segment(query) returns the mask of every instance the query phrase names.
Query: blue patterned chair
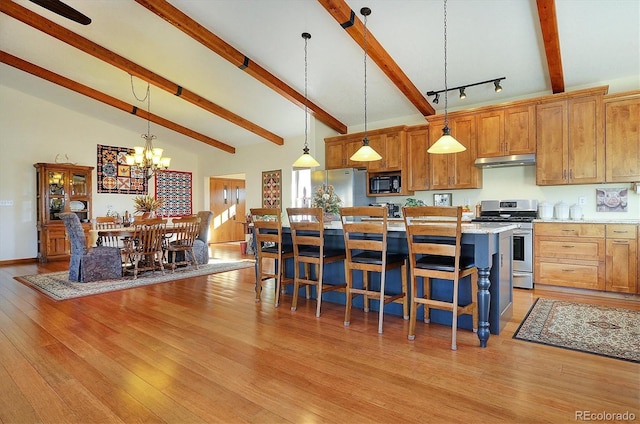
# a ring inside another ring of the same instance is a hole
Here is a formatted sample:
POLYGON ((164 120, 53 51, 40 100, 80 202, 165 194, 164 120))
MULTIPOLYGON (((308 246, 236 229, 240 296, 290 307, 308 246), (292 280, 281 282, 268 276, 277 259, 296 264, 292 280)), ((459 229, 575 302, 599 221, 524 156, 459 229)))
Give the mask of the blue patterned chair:
POLYGON ((209 232, 210 224, 213 214, 211 211, 199 211, 197 215, 200 219, 200 231, 194 243, 193 248, 195 255, 198 264, 206 264, 209 260, 209 248, 208 244, 209 238, 209 232))
POLYGON ((80 282, 89 282, 110 279, 122 278, 122 260, 120 248, 114 247, 101 247, 87 248, 85 234, 78 217, 75 213, 61 213, 59 216, 64 222, 71 245, 71 254, 69 268, 69 280, 80 282))

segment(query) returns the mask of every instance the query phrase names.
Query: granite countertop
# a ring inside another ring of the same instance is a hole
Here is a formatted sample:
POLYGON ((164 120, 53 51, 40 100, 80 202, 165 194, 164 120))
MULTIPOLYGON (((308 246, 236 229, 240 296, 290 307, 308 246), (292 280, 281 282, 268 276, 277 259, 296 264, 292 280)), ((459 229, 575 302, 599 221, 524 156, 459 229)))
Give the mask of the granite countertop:
POLYGON ((619 224, 636 225, 640 225, 640 219, 595 219, 573 220, 544 219, 536 219, 532 222, 537 223, 558 223, 591 224, 619 224))
MULTIPOLYGON (((495 234, 516 229, 520 227, 519 224, 513 223, 469 223, 462 223, 462 233, 473 234, 495 234)), ((388 221, 388 231, 406 231, 404 221, 395 220, 393 221, 388 221)), ((333 221, 329 223, 325 223, 325 229, 332 229, 341 230, 342 226, 340 221, 333 221)))

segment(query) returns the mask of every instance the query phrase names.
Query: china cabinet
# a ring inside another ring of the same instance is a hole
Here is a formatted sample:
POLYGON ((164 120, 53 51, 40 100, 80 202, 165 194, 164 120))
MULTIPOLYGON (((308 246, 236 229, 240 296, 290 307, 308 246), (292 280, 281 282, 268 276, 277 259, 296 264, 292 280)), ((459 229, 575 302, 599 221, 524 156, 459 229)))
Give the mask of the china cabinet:
POLYGON ((70 246, 63 221, 58 217, 61 212, 73 212, 77 214, 87 234, 90 227, 90 222, 92 215, 92 175, 93 167, 53 163, 34 163, 37 174, 36 180, 37 208, 38 254, 38 258, 40 262, 59 259, 68 259, 70 252, 70 246))

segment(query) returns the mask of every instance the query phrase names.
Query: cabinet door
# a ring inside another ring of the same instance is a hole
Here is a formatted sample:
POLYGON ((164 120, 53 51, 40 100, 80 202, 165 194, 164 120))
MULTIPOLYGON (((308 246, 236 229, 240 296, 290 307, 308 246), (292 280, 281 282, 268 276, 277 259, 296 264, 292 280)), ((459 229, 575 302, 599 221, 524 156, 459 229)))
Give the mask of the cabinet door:
POLYGON ((599 183, 604 182, 604 166, 605 162, 604 155, 605 150, 604 146, 602 104, 602 96, 591 96, 568 100, 568 182, 573 184, 599 183))
POLYGON ((482 187, 481 169, 475 166, 476 152, 476 121, 475 116, 470 116, 460 117, 452 121, 452 135, 462 144, 466 147, 465 151, 443 156, 450 156, 449 171, 453 178, 453 183, 451 188, 478 188, 482 187))
POLYGON ((606 230, 607 235, 606 244, 606 272, 605 283, 607 291, 611 291, 627 293, 636 293, 638 284, 637 275, 637 243, 636 226, 632 225, 607 225, 606 230))
POLYGON ((385 134, 385 156, 383 160, 388 171, 392 171, 401 170, 404 162, 404 158, 406 155, 406 148, 404 138, 404 132, 395 132, 393 133, 385 134))
POLYGON ((506 154, 504 123, 504 112, 500 110, 477 114, 477 145, 478 157, 491 157, 502 156, 506 154))
MULTIPOLYGON (((427 154, 428 156, 431 185, 431 189, 434 190, 451 188, 452 180, 449 176, 449 154, 427 154)), ((429 146, 433 145, 441 136, 444 125, 443 121, 431 121, 429 129, 429 146)))
POLYGON ((522 106, 509 108, 504 109, 504 135, 505 149, 507 154, 512 155, 526 154, 535 152, 536 145, 535 118, 535 105, 522 106))
POLYGON ((631 182, 640 181, 640 96, 631 99, 612 101, 605 104, 606 174, 606 182, 631 182))
POLYGON ((388 155, 386 147, 386 136, 383 134, 379 134, 375 135, 368 135, 369 143, 370 147, 383 157, 381 160, 369 162, 367 164, 367 170, 370 172, 383 172, 388 170, 386 164, 388 160, 388 155))
POLYGON ((407 138, 409 163, 408 164, 408 190, 412 191, 419 190, 429 190, 429 162, 427 150, 429 146, 429 129, 421 129, 423 130, 412 131, 408 132, 407 138))
POLYGON ((69 255, 70 253, 70 245, 67 239, 65 227, 64 225, 52 225, 43 230, 46 246, 46 254, 48 259, 69 255))
POLYGON ((344 168, 345 166, 344 143, 340 141, 325 142, 325 169, 337 169, 344 168))
POLYGON ((566 183, 568 175, 567 174, 567 139, 568 135, 567 122, 567 101, 559 101, 541 104, 536 106, 536 149, 537 153, 536 166, 536 185, 561 185, 566 183))
POLYGON ((345 141, 343 146, 344 164, 341 168, 365 168, 367 163, 352 161, 351 162, 350 158, 362 145, 362 141, 359 137, 355 139, 350 139, 345 141))

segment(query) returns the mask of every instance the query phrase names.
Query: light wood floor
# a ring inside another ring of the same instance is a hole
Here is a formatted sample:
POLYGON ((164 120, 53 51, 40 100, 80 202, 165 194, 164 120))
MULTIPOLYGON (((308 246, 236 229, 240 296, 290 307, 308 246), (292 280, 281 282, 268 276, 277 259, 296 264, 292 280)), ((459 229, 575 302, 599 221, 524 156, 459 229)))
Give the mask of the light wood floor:
MULTIPOLYGON (((482 423, 575 422, 576 411, 631 412, 640 421, 640 365, 623 361, 511 339, 514 332, 536 297, 560 298, 640 309, 639 298, 617 299, 551 292, 516 290, 514 318, 500 336, 491 335, 488 348, 480 349, 475 333, 459 330, 457 352, 449 350, 449 327, 418 323, 415 342, 407 341, 407 322, 396 316, 385 317, 385 334, 376 334, 377 316, 354 309, 350 328, 343 327, 343 306, 323 302, 322 318, 315 319, 315 303, 301 298, 297 312, 289 311, 290 297, 285 296, 282 306, 276 310, 270 298, 255 304, 253 268, 66 301, 57 302, 14 280, 12 276, 66 269, 66 262, 54 262, 44 265, 31 264, 0 267, 0 423, 80 423, 147 422, 192 423, 202 422, 307 423, 329 422, 344 423, 482 423)), ((214 257, 239 257, 239 245, 229 244, 212 246, 214 257)))

